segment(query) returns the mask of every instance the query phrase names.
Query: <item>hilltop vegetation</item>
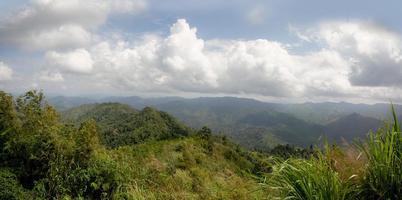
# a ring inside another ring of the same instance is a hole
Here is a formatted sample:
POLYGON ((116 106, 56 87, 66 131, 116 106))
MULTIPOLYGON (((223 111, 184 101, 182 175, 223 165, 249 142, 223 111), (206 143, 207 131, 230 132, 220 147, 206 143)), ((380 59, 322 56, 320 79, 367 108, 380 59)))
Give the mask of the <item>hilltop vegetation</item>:
POLYGON ((70 112, 70 118, 76 120, 72 124, 59 121, 57 112, 45 102, 43 94, 31 91, 13 101, 13 97, 3 92, 0 93, 0 146, 1 153, 0 168, 0 199, 171 199, 262 199, 268 196, 268 191, 263 189, 256 177, 269 172, 271 168, 269 158, 255 152, 246 151, 222 137, 213 136, 208 127, 195 132, 187 128, 165 113, 149 108, 138 111, 124 105, 111 103, 85 106, 70 112), (117 134, 111 141, 107 134, 111 131, 117 134), (132 140, 119 139, 123 137, 136 138, 132 140))
POLYGON ((94 120, 99 128, 100 132, 100 136, 104 145, 111 147, 115 147, 124 145, 141 143, 146 141, 155 140, 161 140, 175 138, 182 136, 186 136, 190 134, 191 130, 178 122, 165 112, 161 112, 149 107, 144 108, 143 110, 139 111, 127 105, 116 103, 105 103, 101 104, 95 104, 83 105, 69 110, 62 113, 63 120, 78 125, 90 119, 94 120))

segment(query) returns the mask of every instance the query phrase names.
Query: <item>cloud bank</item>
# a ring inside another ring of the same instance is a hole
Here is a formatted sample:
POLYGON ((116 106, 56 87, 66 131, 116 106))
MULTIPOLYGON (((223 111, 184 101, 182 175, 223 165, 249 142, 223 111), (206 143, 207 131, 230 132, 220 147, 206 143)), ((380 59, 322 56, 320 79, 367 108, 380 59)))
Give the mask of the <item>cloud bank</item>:
MULTIPOLYGON (((140 38, 120 37, 118 33, 112 36, 101 35, 98 29, 105 23, 110 15, 122 13, 137 13, 145 8, 146 2, 142 0, 132 0, 106 1, 90 0, 86 1, 36 0, 27 7, 19 11, 14 19, 4 19, 0 27, 1 43, 37 52, 43 52, 43 65, 36 74, 29 74, 34 84, 44 88, 63 88, 67 91, 74 91, 80 93, 112 93, 119 91, 126 94, 147 93, 181 94, 192 93, 205 94, 247 95, 277 98, 302 99, 369 99, 376 100, 401 99, 402 81, 402 45, 400 35, 377 24, 364 21, 325 21, 305 29, 294 31, 300 40, 317 47, 301 53, 292 49, 294 45, 267 39, 246 40, 204 39, 197 35, 197 29, 189 24, 185 19, 179 19, 170 26, 169 33, 165 36, 149 33, 140 38)), ((0 67, 0 79, 10 80, 13 71, 3 63, 0 67)), ((261 18, 257 11, 256 19, 261 18)))
POLYGON ((95 44, 87 50, 78 50, 74 53, 69 52, 63 53, 52 52, 51 61, 61 66, 60 72, 66 70, 71 72, 92 73, 85 78, 92 81, 99 81, 106 85, 120 90, 136 92, 195 92, 200 93, 247 94, 277 97, 291 97, 295 98, 308 96, 319 97, 343 97, 376 98, 379 93, 384 98, 395 97, 387 95, 387 91, 399 90, 402 86, 400 40, 398 36, 380 27, 362 22, 329 22, 321 24, 314 32, 313 39, 317 43, 323 43, 322 49, 301 54, 294 54, 286 45, 279 42, 262 39, 256 40, 203 40, 197 36, 197 29, 189 25, 186 20, 180 19, 170 27, 170 33, 167 37, 153 36, 146 37, 140 41, 106 40, 95 44))
POLYGON ((109 15, 119 13, 135 13, 145 8, 146 4, 145 0, 87 0, 83 1, 79 0, 32 0, 30 5, 12 13, 6 18, 2 20, 0 28, 0 44, 15 45, 21 48, 31 50, 42 50, 81 47, 90 44, 93 39, 93 35, 92 31, 96 29, 105 22, 109 15))

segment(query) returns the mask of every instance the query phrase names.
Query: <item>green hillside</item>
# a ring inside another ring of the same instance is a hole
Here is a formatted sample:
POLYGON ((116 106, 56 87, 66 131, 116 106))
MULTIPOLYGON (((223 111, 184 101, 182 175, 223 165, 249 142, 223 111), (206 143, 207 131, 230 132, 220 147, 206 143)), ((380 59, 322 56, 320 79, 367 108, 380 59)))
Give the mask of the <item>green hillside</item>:
POLYGON ((92 118, 96 123, 99 129, 103 143, 108 146, 113 147, 129 144, 137 144, 145 141, 169 139, 189 135, 191 130, 183 125, 166 113, 147 107, 140 111, 134 109, 127 105, 116 103, 104 103, 100 104, 93 104, 83 105, 66 111, 62 113, 62 117, 65 122, 70 122, 74 124, 80 124, 92 118))
POLYGON ((74 121, 74 124, 61 122, 56 111, 46 103, 42 94, 32 91, 14 100, 9 94, 0 92, 0 199, 264 199, 270 195, 265 186, 260 184, 261 177, 272 171, 270 158, 259 153, 247 151, 229 141, 224 137, 213 136, 210 130, 205 127, 198 131, 192 131, 179 123, 166 113, 149 108, 138 111, 125 105, 111 103, 82 106, 66 112, 64 121, 74 121), (107 135, 112 129, 116 136, 107 135))

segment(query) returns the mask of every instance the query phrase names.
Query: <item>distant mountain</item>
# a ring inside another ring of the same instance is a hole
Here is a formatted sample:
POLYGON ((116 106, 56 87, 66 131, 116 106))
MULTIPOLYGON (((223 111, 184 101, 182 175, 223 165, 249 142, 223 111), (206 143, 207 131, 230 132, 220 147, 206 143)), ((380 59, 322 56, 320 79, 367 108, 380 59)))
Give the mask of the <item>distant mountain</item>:
POLYGON ((324 130, 326 135, 327 135, 328 139, 337 141, 338 142, 342 142, 342 140, 351 141, 356 138, 362 138, 367 136, 369 130, 374 131, 382 125, 382 121, 370 117, 366 117, 356 113, 348 115, 337 120, 325 126, 324 130))
MULTIPOLYGON (((70 97, 59 96, 48 98, 49 103, 56 107, 59 110, 63 110, 84 104, 110 102, 117 102, 129 105, 136 108, 143 108, 147 106, 155 107, 166 111, 173 112, 177 111, 171 107, 177 108, 179 107, 188 108, 198 106, 212 108, 224 109, 236 106, 251 110, 260 109, 259 111, 274 110, 278 112, 287 113, 305 121, 324 125, 332 122, 342 117, 355 113, 368 117, 380 119, 385 119, 390 113, 390 105, 385 103, 380 103, 371 105, 367 104, 358 104, 343 102, 336 103, 334 102, 330 102, 314 103, 310 102, 295 104, 261 102, 253 99, 230 97, 203 97, 191 99, 188 99, 180 97, 168 97, 144 98, 136 96, 120 97, 108 97, 97 99, 78 97, 70 97)), ((402 112, 402 105, 393 105, 398 114, 402 112)))
MULTIPOLYGON (((326 102, 322 103, 284 104, 268 103, 246 98, 224 97, 205 97, 190 99, 178 97, 152 98, 134 97, 111 97, 95 100, 91 100, 94 102, 117 102, 126 104, 139 109, 149 106, 167 112, 192 128, 199 128, 206 126, 212 128, 215 132, 229 136, 238 143, 250 148, 254 148, 263 149, 272 147, 278 144, 290 143, 301 146, 305 146, 318 141, 321 135, 325 134, 332 140, 339 141, 343 138, 349 141, 353 138, 363 136, 371 129, 379 127, 379 119, 384 119, 390 108, 389 104, 381 104, 369 105, 365 104, 337 103, 326 102), (359 127, 350 127, 349 124, 355 124, 359 127), (356 117, 353 113, 357 113, 360 117, 356 117)), ((53 102, 60 103, 55 107, 62 108, 81 102, 74 98, 69 103, 69 97, 61 101, 56 101, 52 99, 48 102, 53 102)), ((396 109, 402 111, 401 106, 397 104, 396 109)))
POLYGON ((94 99, 81 97, 69 97, 61 96, 57 96, 55 97, 51 97, 46 100, 50 103, 48 104, 50 104, 56 108, 61 111, 65 110, 78 106, 85 104, 88 104, 98 102, 94 99))
MULTIPOLYGON (((355 113, 357 113, 363 116, 384 120, 390 113, 390 104, 384 104, 382 103, 370 105, 366 104, 357 104, 342 102, 338 103, 329 102, 325 102, 321 103, 313 103, 291 104, 276 104, 276 111, 288 113, 306 121, 325 125, 330 123, 342 117, 355 113)), ((395 109, 398 114, 402 112, 402 105, 394 105, 395 109)))
POLYGON ((377 128, 381 125, 380 120, 375 118, 361 115, 352 115, 351 111, 358 110, 364 113, 374 115, 375 111, 378 111, 378 116, 386 115, 389 105, 381 104, 371 105, 343 103, 329 103, 281 104, 265 103, 250 99, 227 97, 220 98, 205 98, 189 99, 164 103, 156 106, 159 109, 166 111, 170 113, 190 126, 198 128, 204 125, 207 125, 217 132, 221 132, 231 137, 237 142, 250 148, 255 148, 262 149, 273 146, 279 143, 288 143, 303 146, 318 142, 321 136, 327 135, 328 139, 334 140, 340 142, 342 137, 349 142, 356 137, 361 137, 366 135, 368 131, 377 128), (347 126, 346 121, 350 124, 356 124, 356 127, 347 126))
POLYGON ((243 124, 246 126, 260 127, 264 128, 274 135, 274 136, 287 143, 294 144, 302 146, 307 146, 314 143, 318 141, 318 139, 324 132, 322 126, 306 122, 290 115, 285 113, 273 112, 269 112, 265 111, 251 114, 239 120, 236 124, 243 124))
MULTIPOLYGON (((315 139, 319 132, 315 129, 309 137, 304 136, 297 137, 298 134, 303 135, 311 130, 303 129, 294 130, 292 126, 287 126, 290 121, 298 121, 292 124, 306 124, 303 120, 299 120, 288 114, 280 113, 275 110, 274 104, 270 104, 250 99, 228 97, 210 98, 203 98, 189 99, 164 103, 156 106, 158 109, 166 111, 192 127, 199 128, 203 126, 207 126, 211 128, 215 131, 227 135, 240 144, 247 147, 261 149, 270 148, 282 143, 290 143, 302 146, 310 145, 315 139), (274 123, 264 123, 270 121, 274 123)), ((305 128, 310 126, 299 126, 305 128)))
POLYGON ((231 125, 247 115, 262 111, 270 111, 275 112, 273 107, 269 104, 250 99, 227 97, 221 97, 217 98, 211 97, 202 97, 204 98, 189 99, 166 102, 162 104, 154 105, 157 109, 163 110, 173 115, 193 127, 200 127, 205 125, 213 127, 218 127, 227 125, 231 125))

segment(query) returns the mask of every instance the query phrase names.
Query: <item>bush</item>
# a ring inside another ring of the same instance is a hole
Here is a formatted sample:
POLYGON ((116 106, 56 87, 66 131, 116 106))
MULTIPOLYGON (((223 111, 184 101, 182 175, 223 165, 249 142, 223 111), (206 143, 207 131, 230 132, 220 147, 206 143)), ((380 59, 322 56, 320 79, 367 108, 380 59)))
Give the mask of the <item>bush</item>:
POLYGON ((24 189, 18 181, 17 176, 9 170, 1 167, 0 172, 0 200, 14 200, 27 198, 27 195, 24 189))

